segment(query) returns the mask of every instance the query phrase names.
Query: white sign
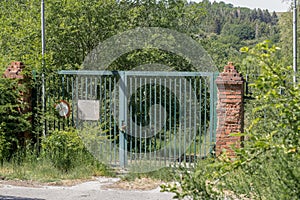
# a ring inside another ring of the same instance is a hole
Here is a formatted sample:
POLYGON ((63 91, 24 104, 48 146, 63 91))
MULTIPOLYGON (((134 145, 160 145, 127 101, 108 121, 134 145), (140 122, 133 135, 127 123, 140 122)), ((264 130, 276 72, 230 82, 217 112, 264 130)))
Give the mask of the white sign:
POLYGON ((99 120, 99 100, 78 100, 78 118, 82 120, 90 120, 95 121, 99 120))

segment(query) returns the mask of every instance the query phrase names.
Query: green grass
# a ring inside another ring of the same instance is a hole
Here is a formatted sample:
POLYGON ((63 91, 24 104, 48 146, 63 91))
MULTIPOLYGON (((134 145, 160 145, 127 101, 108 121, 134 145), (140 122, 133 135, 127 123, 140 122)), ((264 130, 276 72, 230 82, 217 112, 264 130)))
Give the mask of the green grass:
MULTIPOLYGON (((67 180, 88 180, 95 176, 108 176, 113 177, 117 174, 110 169, 110 168, 103 164, 102 164, 95 160, 89 160, 91 159, 90 155, 86 155, 86 160, 80 158, 81 162, 71 169, 66 172, 57 168, 53 166, 52 162, 48 159, 34 154, 28 154, 24 157, 20 158, 21 154, 12 158, 9 162, 5 161, 3 163, 0 167, 0 178, 7 180, 22 180, 35 181, 43 183, 60 182, 67 180)), ((154 171, 146 173, 129 173, 121 176, 122 180, 127 181, 132 181, 136 179, 145 178, 149 178, 155 180, 159 180, 167 182, 173 180, 174 169, 170 168, 161 168, 161 169, 154 171)))
POLYGON ((94 176, 115 176, 115 173, 110 170, 106 165, 102 164, 96 160, 93 160, 93 157, 89 155, 82 155, 85 157, 78 158, 79 162, 76 162, 76 166, 66 172, 55 167, 54 167, 52 162, 48 159, 42 156, 38 156, 33 153, 28 155, 28 152, 26 156, 17 155, 10 160, 9 162, 5 161, 3 163, 0 167, 0 178, 8 180, 26 180, 42 182, 56 182, 64 180, 73 180, 77 179, 86 180, 90 179, 94 176))

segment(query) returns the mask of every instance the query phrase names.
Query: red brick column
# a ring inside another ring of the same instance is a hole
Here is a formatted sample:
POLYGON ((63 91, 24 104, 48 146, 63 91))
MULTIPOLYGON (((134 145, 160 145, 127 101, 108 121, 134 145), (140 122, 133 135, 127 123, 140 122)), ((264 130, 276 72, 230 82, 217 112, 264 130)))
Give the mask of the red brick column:
POLYGON ((234 157, 235 155, 232 149, 231 150, 231 145, 235 145, 236 147, 240 147, 243 139, 242 137, 234 136, 230 136, 231 133, 239 133, 243 132, 244 124, 244 107, 243 103, 244 87, 244 80, 240 73, 239 74, 231 62, 228 65, 224 67, 224 71, 217 77, 216 82, 218 90, 218 99, 217 112, 218 120, 216 138, 216 156, 220 155, 225 149, 227 156, 234 157))
MULTIPOLYGON (((18 79, 19 86, 23 85, 26 81, 28 82, 30 78, 31 77, 24 77, 24 74, 23 76, 22 72, 25 67, 25 66, 22 62, 16 61, 15 62, 11 62, 10 67, 9 65, 3 74, 4 79, 5 78, 18 79)), ((22 109, 24 110, 19 109, 19 110, 21 113, 25 113, 31 110, 31 89, 27 87, 27 91, 23 91, 21 94, 21 99, 19 100, 26 104, 26 107, 22 109)), ((29 86, 25 84, 25 86, 26 86, 28 87, 29 86)))
MULTIPOLYGON (((31 88, 28 87, 25 82, 28 81, 26 82, 30 81, 30 77, 24 76, 22 73, 22 72, 25 67, 25 66, 22 62, 16 61, 10 64, 5 71, 2 76, 4 78, 17 79, 18 81, 18 86, 20 87, 25 84, 26 90, 21 92, 20 95, 20 101, 26 105, 22 108, 18 108, 18 111, 20 114, 24 114, 29 112, 32 110, 31 105, 31 88)), ((29 132, 24 132, 26 133, 19 133, 19 139, 29 139, 32 137, 29 132)), ((30 116, 28 120, 29 120, 31 123, 32 119, 30 116)))
POLYGON ((10 66, 7 68, 3 75, 4 78, 10 78, 23 79, 24 77, 21 73, 24 67, 25 67, 23 63, 18 61, 14 62, 11 62, 10 66))

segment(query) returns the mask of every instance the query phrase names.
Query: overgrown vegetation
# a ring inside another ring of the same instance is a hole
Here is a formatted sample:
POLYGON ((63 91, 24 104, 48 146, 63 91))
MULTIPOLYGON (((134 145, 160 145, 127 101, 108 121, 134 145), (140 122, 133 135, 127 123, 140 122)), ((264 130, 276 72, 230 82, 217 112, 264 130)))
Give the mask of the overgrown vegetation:
POLYGON ((22 98, 21 93, 25 93, 24 85, 22 86, 19 85, 19 80, 0 78, 0 139, 0 160, 2 164, 4 159, 8 160, 14 155, 15 151, 19 150, 26 142, 25 135, 31 133, 31 125, 29 120, 30 112, 24 113, 22 112, 28 108, 29 104, 22 103, 21 98, 22 98))
POLYGON ((43 139, 42 144, 42 152, 44 156, 52 162, 53 166, 61 170, 66 172, 73 169, 76 166, 80 165, 84 161, 89 160, 93 161, 93 158, 85 148, 83 143, 80 138, 77 134, 75 130, 71 130, 61 131, 56 130, 49 134, 48 138, 43 139))
MULTIPOLYGON (((26 156, 23 154, 18 154, 9 162, 5 161, 0 169, 0 175, 1 179, 8 180, 24 180, 42 182, 55 182, 59 183, 65 180, 72 180, 76 179, 87 180, 91 179, 94 176, 115 176, 114 172, 110 171, 106 166, 96 161, 91 159, 89 155, 84 155, 80 158, 82 162, 80 163, 76 163, 76 167, 70 169, 66 172, 54 166, 52 161, 40 156, 30 148, 26 152, 26 156), (20 158, 22 159, 20 163, 20 158)), ((75 160, 79 158, 73 158, 75 160)))
POLYGON ((71 130, 62 131, 54 130, 51 135, 43 140, 40 151, 37 151, 36 148, 29 145, 20 149, 14 153, 10 160, 4 161, 0 170, 0 177, 7 179, 13 179, 32 180, 44 182, 60 181, 66 179, 89 179, 93 176, 114 176, 114 172, 112 171, 106 166, 94 158, 85 148, 80 138, 75 130, 69 129, 71 130))
MULTIPOLYGON (((220 3, 211 3, 207 0, 197 3, 188 3, 184 0, 136 1, 92 0, 88 1, 70 0, 66 1, 55 0, 46 2, 46 39, 47 49, 45 57, 47 76, 61 69, 79 69, 86 55, 101 42, 118 33, 138 27, 160 27, 172 29, 188 35, 200 43, 212 57, 219 69, 230 60, 237 62, 240 68, 258 66, 261 74, 253 86, 253 94, 257 99, 248 104, 248 111, 254 110, 248 118, 250 124, 245 134, 247 138, 243 149, 236 149, 237 158, 234 162, 222 157, 218 160, 208 159, 200 162, 194 172, 184 172, 178 178, 181 187, 171 186, 164 188, 175 193, 178 198, 190 196, 196 199, 214 199, 224 195, 230 198, 285 199, 297 199, 299 195, 299 121, 300 113, 299 98, 300 94, 298 85, 294 86, 291 82, 291 69, 285 66, 291 65, 291 13, 287 13, 278 18, 277 14, 259 9, 235 8, 230 4, 220 3), (243 52, 248 52, 249 57, 238 51, 243 45, 251 46, 267 38, 284 47, 280 56, 283 60, 278 58, 277 48, 267 43, 262 43, 253 48, 244 48, 243 52)), ((0 156, 1 166, 0 175, 7 178, 32 179, 46 181, 67 178, 80 178, 108 174, 108 169, 96 160, 86 151, 74 130, 60 131, 51 129, 48 138, 43 140, 41 147, 38 142, 41 135, 33 132, 29 119, 32 113, 22 114, 25 105, 20 102, 21 94, 24 89, 14 80, 0 78, 0 156), (24 132, 35 135, 34 140, 25 140, 24 132)), ((29 70, 34 69, 41 71, 40 1, 36 0, 0 1, 0 20, 3 24, 0 28, 0 72, 13 60, 23 61, 29 70)), ((139 65, 159 62, 182 71, 189 69, 186 61, 167 52, 151 49, 137 50, 124 55, 111 65, 111 69, 128 69, 139 65)), ((58 91, 55 79, 49 82, 52 91, 58 91)), ((39 130, 44 129, 40 123, 39 130)), ((46 116, 53 119, 57 116, 46 116)), ((165 176, 170 172, 159 175, 165 176)))
POLYGON ((226 197, 230 199, 298 199, 300 195, 299 190, 300 171, 299 169, 300 159, 299 146, 300 114, 299 99, 300 93, 298 84, 294 85, 291 81, 292 69, 281 64, 276 55, 278 48, 272 45, 268 42, 258 44, 255 48, 242 48, 242 51, 248 54, 247 61, 253 64, 259 65, 261 71, 260 75, 253 85, 255 98, 251 103, 252 109, 252 121, 243 134, 234 134, 247 137, 244 143, 244 148, 239 149, 235 149, 237 157, 233 160, 226 159, 226 156, 222 156, 217 159, 208 160, 199 163, 196 169, 191 173, 184 171, 182 176, 179 180, 181 186, 174 185, 165 187, 165 190, 173 192, 180 198, 187 196, 193 197, 193 199, 214 199, 226 197))
MULTIPOLYGON (((71 129, 65 131, 53 130, 49 137, 45 138, 39 138, 39 133, 32 129, 33 123, 33 118, 31 106, 31 102, 22 101, 29 93, 32 84, 30 78, 21 80, 13 79, 0 78, 0 160, 1 164, 0 173, 1 177, 7 179, 19 179, 45 181, 55 181, 63 179, 75 179, 80 178, 87 179, 92 176, 107 175, 113 175, 113 172, 93 157, 85 148, 76 131, 71 129), (38 144, 41 140, 43 145, 38 144)), ((24 76, 26 77, 29 72, 25 69, 24 76)))

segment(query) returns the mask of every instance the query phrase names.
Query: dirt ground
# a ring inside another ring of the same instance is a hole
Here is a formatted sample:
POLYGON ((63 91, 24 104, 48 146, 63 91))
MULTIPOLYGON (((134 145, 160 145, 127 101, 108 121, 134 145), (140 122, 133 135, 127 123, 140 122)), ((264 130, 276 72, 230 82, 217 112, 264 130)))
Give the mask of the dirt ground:
POLYGON ((136 179, 133 181, 123 181, 118 178, 96 177, 92 180, 86 181, 79 180, 65 181, 46 183, 41 183, 33 181, 5 180, 0 180, 0 200, 52 200, 61 199, 63 200, 84 199, 88 200, 93 199, 109 200, 114 199, 131 200, 137 199, 160 200, 165 200, 172 199, 173 194, 167 193, 161 193, 160 190, 161 181, 157 181, 147 178, 136 179))

